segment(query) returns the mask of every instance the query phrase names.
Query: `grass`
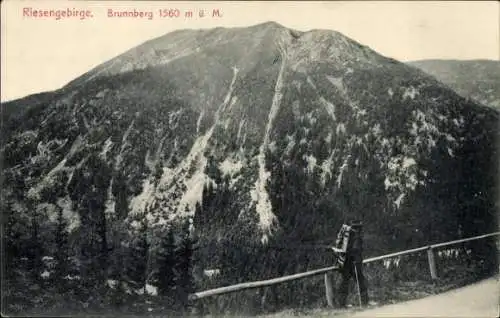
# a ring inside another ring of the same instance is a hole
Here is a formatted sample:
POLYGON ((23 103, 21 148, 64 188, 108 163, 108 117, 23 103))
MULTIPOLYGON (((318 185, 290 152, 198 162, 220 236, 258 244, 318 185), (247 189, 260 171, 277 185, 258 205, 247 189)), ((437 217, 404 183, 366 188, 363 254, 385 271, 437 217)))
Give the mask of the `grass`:
MULTIPOLYGON (((77 285, 62 293, 55 288, 53 284, 47 283, 38 285, 27 282, 3 286, 3 302, 2 313, 7 316, 96 316, 100 317, 119 316, 135 317, 178 316, 194 316, 219 317, 252 316, 269 317, 342 316, 358 310, 355 285, 352 281, 348 300, 349 308, 342 310, 328 308, 325 300, 323 276, 310 278, 286 283, 271 287, 243 291, 235 293, 207 298, 195 302, 189 314, 172 310, 168 300, 161 297, 138 295, 126 295, 109 289, 100 291, 94 289, 86 290, 77 285)), ((439 280, 431 281, 425 253, 422 255, 415 255, 401 258, 397 261, 390 264, 379 262, 365 264, 364 270, 367 281, 370 303, 370 307, 396 303, 425 297, 467 285, 498 273, 498 264, 493 273, 483 261, 475 261, 462 255, 452 258, 438 258, 438 270, 439 280)), ((335 284, 339 283, 339 275, 335 274, 335 284)))

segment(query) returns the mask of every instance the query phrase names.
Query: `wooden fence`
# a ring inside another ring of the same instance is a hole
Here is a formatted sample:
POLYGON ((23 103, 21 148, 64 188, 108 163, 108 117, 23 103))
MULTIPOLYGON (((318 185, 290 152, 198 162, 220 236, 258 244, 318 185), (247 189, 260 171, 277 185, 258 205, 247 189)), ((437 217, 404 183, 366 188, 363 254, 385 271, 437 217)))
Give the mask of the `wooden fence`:
MULTIPOLYGON (((264 287, 323 274, 325 275, 325 287, 326 297, 329 305, 332 305, 333 289, 331 282, 331 276, 332 272, 339 269, 337 265, 300 273, 267 280, 243 283, 194 293, 188 296, 190 300, 196 300, 211 296, 219 295, 250 289, 264 287)), ((500 235, 500 232, 496 232, 478 236, 446 242, 434 244, 412 249, 364 259, 362 263, 369 263, 395 257, 425 251, 427 251, 430 275, 433 280, 438 278, 436 266, 436 262, 434 253, 435 249, 442 247, 485 238, 500 235)))

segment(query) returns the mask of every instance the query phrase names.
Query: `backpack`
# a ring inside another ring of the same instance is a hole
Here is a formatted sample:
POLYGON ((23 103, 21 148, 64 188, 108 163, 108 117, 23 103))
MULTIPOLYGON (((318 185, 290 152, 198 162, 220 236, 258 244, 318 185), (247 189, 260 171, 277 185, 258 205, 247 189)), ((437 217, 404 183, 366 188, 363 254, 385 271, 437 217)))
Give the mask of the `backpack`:
POLYGON ((342 266, 344 265, 346 258, 346 252, 349 250, 350 246, 350 233, 351 227, 345 224, 344 224, 337 235, 336 244, 335 243, 336 248, 340 249, 342 252, 336 254, 339 265, 342 266))
POLYGON ((358 261, 361 259, 362 247, 363 243, 362 238, 362 228, 359 226, 351 226, 344 224, 341 228, 337 236, 336 247, 344 252, 337 255, 337 259, 340 266, 343 266, 346 260, 346 257, 349 255, 353 260, 358 261))
POLYGON ((348 250, 349 246, 349 242, 351 227, 345 224, 344 224, 339 231, 337 235, 336 244, 335 243, 336 248, 340 249, 345 252, 348 250))

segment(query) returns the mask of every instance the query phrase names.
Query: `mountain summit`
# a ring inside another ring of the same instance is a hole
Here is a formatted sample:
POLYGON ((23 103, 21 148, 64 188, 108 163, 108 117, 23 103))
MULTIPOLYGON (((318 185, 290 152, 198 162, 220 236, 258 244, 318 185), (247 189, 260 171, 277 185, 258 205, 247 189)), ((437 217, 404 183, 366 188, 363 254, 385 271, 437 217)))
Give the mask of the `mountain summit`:
MULTIPOLYGON (((120 235, 135 236, 145 221, 152 234, 151 249, 165 228, 180 218, 194 217, 194 228, 202 241, 240 241, 263 243, 281 239, 287 242, 315 241, 331 237, 333 229, 350 216, 363 219, 369 236, 368 249, 374 251, 410 245, 496 229, 495 220, 498 166, 498 112, 465 100, 432 77, 412 67, 385 57, 337 32, 324 30, 301 32, 290 30, 273 22, 245 28, 176 31, 144 43, 99 66, 30 106, 32 99, 14 101, 26 111, 6 122, 4 132, 2 205, 19 222, 15 230, 25 234, 35 217, 43 231, 54 227, 59 209, 67 222, 74 246, 103 243, 95 233, 101 233, 108 245, 119 244, 120 235), (106 231, 99 232, 104 221, 106 231)), ((47 238, 48 250, 54 248, 47 238)))

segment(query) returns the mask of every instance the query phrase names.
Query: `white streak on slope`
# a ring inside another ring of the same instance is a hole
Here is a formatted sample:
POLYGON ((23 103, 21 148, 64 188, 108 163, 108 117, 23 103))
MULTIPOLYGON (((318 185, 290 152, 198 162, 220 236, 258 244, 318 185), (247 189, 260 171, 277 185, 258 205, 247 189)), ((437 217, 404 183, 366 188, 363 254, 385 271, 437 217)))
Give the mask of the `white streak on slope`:
POLYGON ((334 121, 336 121, 335 110, 335 106, 324 98, 325 97, 320 97, 320 100, 324 107, 327 112, 334 121))
POLYGON ((199 134, 200 127, 202 119, 204 115, 204 111, 202 110, 200 113, 198 120, 197 119, 196 133, 199 134))
POLYGON ((125 151, 128 143, 127 139, 133 127, 135 120, 132 120, 131 124, 129 126, 125 132, 122 138, 122 143, 120 151, 116 158, 115 166, 115 170, 119 170, 121 164, 123 160, 123 156, 122 155, 125 151))
POLYGON ((243 163, 241 161, 237 160, 233 160, 229 158, 226 158, 223 162, 219 164, 219 168, 221 172, 222 172, 224 176, 232 176, 240 172, 243 167, 243 163))
POLYGON ((138 215, 145 212, 150 203, 150 201, 154 194, 155 190, 153 182, 149 179, 146 179, 143 181, 142 192, 131 200, 129 206, 130 211, 129 214, 133 216, 138 215))
POLYGON ((237 143, 243 143, 243 141, 241 141, 242 135, 242 130, 244 125, 246 121, 245 119, 241 119, 239 125, 237 136, 237 143))
MULTIPOLYGON (((329 115, 333 120, 334 121, 336 121, 335 111, 335 107, 332 103, 327 100, 322 96, 321 95, 319 100, 321 104, 325 107, 325 109, 329 115)), ((312 86, 315 91, 317 91, 316 85, 314 83, 310 77, 311 76, 307 76, 307 82, 312 86)), ((343 89, 344 89, 341 80, 340 81, 340 86, 334 78, 332 82, 337 83, 334 85, 338 85, 343 89)), ((332 81, 332 77, 327 76, 327 78, 331 81, 332 81)))
POLYGON ((270 172, 266 171, 265 164, 265 152, 269 144, 270 132, 275 118, 279 110, 282 97, 283 75, 286 63, 286 55, 283 47, 280 47, 280 52, 282 60, 275 87, 275 92, 274 94, 266 128, 263 142, 260 147, 258 156, 259 174, 255 184, 255 188, 251 193, 253 201, 256 202, 256 210, 258 214, 260 223, 260 227, 264 234, 260 240, 264 243, 268 241, 268 234, 270 234, 272 223, 276 221, 276 217, 272 211, 272 206, 266 188, 267 181, 270 176, 270 172))
MULTIPOLYGON (((196 202, 200 202, 204 185, 209 179, 204 172, 207 160, 203 154, 219 120, 220 114, 230 100, 234 88, 234 84, 239 70, 235 66, 233 69, 234 74, 230 86, 223 102, 218 108, 214 115, 214 123, 204 135, 198 137, 193 144, 188 155, 183 160, 175 169, 163 168, 163 173, 157 188, 155 187, 151 179, 144 180, 143 185, 143 191, 131 200, 130 207, 132 215, 139 213, 144 213, 154 200, 164 201, 168 197, 168 193, 176 191, 175 178, 182 179, 187 178, 187 172, 192 165, 196 164, 196 169, 192 176, 183 182, 187 189, 180 200, 176 208, 177 212, 184 212, 187 206, 193 212, 196 202)), ((203 114, 203 111, 198 119, 198 123, 200 122, 203 114)))
POLYGON ((196 203, 201 201, 202 197, 203 188, 206 182, 210 180, 204 171, 208 160, 204 157, 204 152, 209 141, 220 119, 220 113, 225 110, 231 98, 234 88, 234 84, 236 80, 239 69, 233 66, 233 77, 223 103, 219 107, 214 116, 214 123, 204 136, 200 138, 198 138, 188 156, 188 165, 191 166, 193 162, 197 167, 196 171, 194 173, 185 183, 187 190, 183 195, 178 206, 177 211, 182 213, 187 206, 190 211, 194 211, 196 203))

